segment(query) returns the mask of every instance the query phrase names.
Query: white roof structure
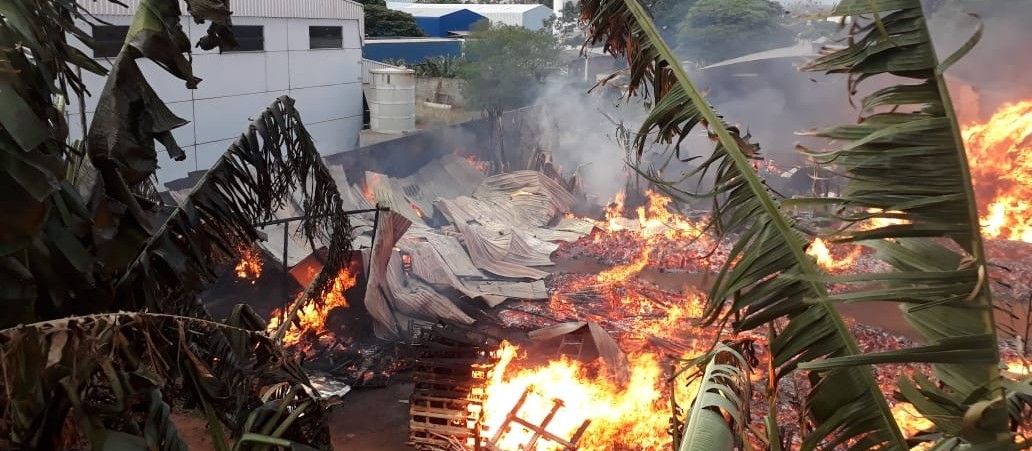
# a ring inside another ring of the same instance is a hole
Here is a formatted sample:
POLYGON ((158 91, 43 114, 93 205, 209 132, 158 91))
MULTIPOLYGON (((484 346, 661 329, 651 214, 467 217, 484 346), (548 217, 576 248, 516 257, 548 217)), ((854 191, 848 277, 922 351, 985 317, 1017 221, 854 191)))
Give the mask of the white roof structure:
POLYGON ((553 15, 552 9, 539 4, 432 4, 389 1, 386 5, 391 9, 407 12, 414 14, 413 10, 423 13, 428 10, 435 10, 454 11, 466 9, 486 17, 493 22, 522 27, 534 30, 538 30, 544 27, 544 21, 553 15))
POLYGON ((769 60, 785 58, 792 58, 797 59, 801 62, 812 60, 820 55, 814 43, 804 42, 791 46, 763 51, 715 63, 702 68, 702 70, 742 63, 764 60, 769 60))

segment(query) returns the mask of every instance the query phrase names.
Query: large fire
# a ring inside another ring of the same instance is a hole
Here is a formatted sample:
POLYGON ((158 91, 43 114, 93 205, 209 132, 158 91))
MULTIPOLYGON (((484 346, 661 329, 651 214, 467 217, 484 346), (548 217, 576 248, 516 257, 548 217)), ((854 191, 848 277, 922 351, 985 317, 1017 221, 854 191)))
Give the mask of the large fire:
MULTIPOLYGON (((525 356, 520 349, 505 342, 499 350, 501 359, 489 381, 484 409, 486 434, 493 437, 526 389, 533 391, 516 414, 534 424, 540 424, 552 410, 556 399, 562 403, 548 424, 548 431, 568 440, 589 419, 589 424, 578 444, 578 449, 585 451, 605 451, 624 446, 630 449, 657 450, 669 448, 672 439, 667 432, 669 424, 669 387, 658 356, 652 353, 644 353, 630 356, 630 378, 626 386, 621 387, 591 365, 565 358, 549 361, 545 366, 521 368, 525 356)), ((513 425, 502 436, 498 443, 500 449, 522 449, 536 433, 519 425, 513 425)), ((532 450, 564 449, 553 442, 539 439, 532 450)))
MULTIPOLYGON (((351 273, 348 268, 343 268, 334 280, 331 290, 320 300, 310 302, 299 310, 297 314, 297 322, 286 331, 283 338, 284 344, 291 346, 296 345, 301 342, 303 337, 310 334, 319 335, 325 331, 325 325, 329 312, 336 308, 345 308, 349 306, 344 293, 357 284, 357 276, 351 273)), ((268 333, 273 333, 279 328, 281 312, 278 308, 273 313, 267 328, 268 333)))
POLYGON ((987 237, 1021 241, 1032 243, 1032 144, 1028 141, 1032 135, 1032 100, 1003 105, 987 122, 968 125, 961 131, 967 144, 968 158, 975 188, 979 203, 983 233, 987 237))
MULTIPOLYGON (((605 220, 596 222, 595 231, 581 243, 602 253, 619 254, 610 267, 596 274, 571 274, 557 278, 549 306, 550 312, 567 320, 593 321, 607 325, 623 350, 627 352, 629 380, 623 385, 613 379, 601 359, 584 362, 560 356, 545 362, 537 362, 515 346, 504 344, 498 351, 501 359, 489 380, 484 408, 486 437, 493 437, 526 391, 530 390, 516 415, 534 424, 540 424, 555 408, 556 399, 562 402, 545 429, 564 439, 569 439, 588 421, 587 427, 576 446, 581 450, 664 450, 670 448, 670 396, 673 391, 684 408, 693 399, 696 386, 681 380, 670 382, 664 355, 696 356, 706 351, 708 332, 688 327, 702 312, 705 295, 692 286, 684 286, 679 293, 666 292, 641 276, 646 268, 686 269, 684 261, 703 261, 712 243, 700 238, 703 232, 696 222, 669 209, 670 198, 648 191, 646 204, 635 210, 633 219, 625 217, 625 198, 622 192, 605 208, 605 220), (667 257, 676 254, 681 256, 681 262, 671 263, 667 257)), ((536 433, 519 425, 513 425, 502 432, 499 449, 525 449, 536 433)), ((538 439, 532 450, 564 449, 554 442, 538 439)))

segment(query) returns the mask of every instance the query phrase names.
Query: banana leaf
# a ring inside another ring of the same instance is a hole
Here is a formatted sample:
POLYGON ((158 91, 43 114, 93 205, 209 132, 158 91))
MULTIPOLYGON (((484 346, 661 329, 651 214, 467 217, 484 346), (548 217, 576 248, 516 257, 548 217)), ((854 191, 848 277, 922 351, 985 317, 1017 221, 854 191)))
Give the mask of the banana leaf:
POLYGON ((834 368, 889 362, 933 362, 932 378, 899 379, 901 395, 942 432, 945 440, 973 447, 1012 447, 1006 412, 1006 394, 999 369, 998 339, 987 272, 988 264, 980 231, 972 181, 956 115, 942 74, 978 42, 982 26, 973 31, 971 38, 954 53, 941 60, 934 48, 920 0, 867 1, 847 0, 840 3, 834 14, 855 15, 858 26, 847 47, 827 54, 808 65, 805 69, 850 75, 850 92, 857 92, 860 82, 883 78, 891 82, 861 99, 864 113, 857 124, 828 128, 817 135, 844 143, 834 151, 808 153, 818 162, 835 165, 847 179, 840 196, 831 203, 838 217, 853 219, 893 219, 894 224, 862 230, 854 225, 828 237, 836 241, 860 244, 875 249, 877 257, 893 268, 885 272, 870 271, 853 277, 825 278, 847 286, 847 292, 830 298, 835 302, 885 301, 898 303, 907 321, 925 337, 925 345, 898 351, 836 358, 800 365, 807 369, 834 368))
MULTIPOLYGON (((638 0, 609 1, 589 0, 583 3, 582 19, 588 26, 591 43, 603 43, 605 51, 628 58, 629 95, 640 94, 654 105, 639 131, 635 143, 640 156, 649 141, 680 142, 700 125, 716 143, 715 149, 689 176, 711 176, 714 188, 710 192, 695 193, 682 189, 676 183, 645 174, 663 190, 676 197, 709 198, 714 202, 714 230, 728 236, 734 231, 737 241, 713 284, 704 318, 706 325, 729 322, 738 330, 750 330, 787 317, 787 327, 769 343, 778 379, 797 369, 802 362, 861 354, 845 323, 829 301, 824 283, 815 280, 823 273, 805 253, 806 238, 798 231, 792 219, 786 216, 750 164, 760 151, 739 129, 726 123, 705 100, 659 34, 644 7, 638 0)), ((852 449, 907 449, 906 440, 894 420, 885 397, 868 368, 853 366, 822 371, 810 371, 811 388, 804 410, 814 427, 804 436, 803 449, 830 449, 842 445, 852 449)))

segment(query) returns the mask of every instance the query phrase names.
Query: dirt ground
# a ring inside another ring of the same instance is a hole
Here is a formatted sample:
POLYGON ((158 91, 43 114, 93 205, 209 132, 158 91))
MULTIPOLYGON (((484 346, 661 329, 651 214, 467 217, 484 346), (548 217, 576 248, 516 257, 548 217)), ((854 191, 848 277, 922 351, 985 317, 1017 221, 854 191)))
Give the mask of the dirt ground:
MULTIPOLYGON (((408 438, 408 401, 413 389, 412 382, 404 379, 396 379, 390 386, 382 388, 355 389, 345 396, 342 403, 332 408, 329 415, 328 424, 334 451, 401 451, 414 449, 405 444, 408 438)), ((207 428, 207 423, 199 412, 190 412, 178 411, 173 414, 173 420, 191 450, 214 450, 207 428)))
POLYGON ((380 388, 355 389, 345 396, 342 404, 333 408, 328 422, 334 451, 393 451, 413 449, 405 444, 408 438, 408 401, 413 389, 413 383, 406 381, 395 380, 388 387, 380 388))

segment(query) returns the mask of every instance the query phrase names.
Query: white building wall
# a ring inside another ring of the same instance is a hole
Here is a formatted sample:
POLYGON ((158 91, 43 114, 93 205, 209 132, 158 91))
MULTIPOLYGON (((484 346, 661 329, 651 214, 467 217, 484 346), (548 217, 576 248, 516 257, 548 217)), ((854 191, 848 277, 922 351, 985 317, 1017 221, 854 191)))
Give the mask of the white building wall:
POLYGON ((545 27, 545 21, 554 14, 552 9, 542 6, 541 7, 532 9, 523 14, 522 25, 526 28, 534 30, 538 30, 545 27))
MULTIPOLYGON (((218 159, 254 118, 279 96, 288 95, 295 99, 303 120, 321 154, 328 155, 356 148, 362 124, 362 9, 345 0, 239 0, 234 3, 233 25, 260 25, 264 27, 264 51, 220 53, 217 49, 206 52, 194 47, 192 54, 195 76, 203 79, 196 90, 188 90, 183 81, 169 74, 148 60, 140 59, 139 63, 150 84, 174 113, 191 122, 173 132, 178 143, 188 155, 182 163, 171 160, 160 144, 156 143, 159 161, 158 180, 163 183, 183 177, 190 171, 207 169, 218 159), (343 26, 343 49, 309 49, 308 26, 343 26), (323 13, 335 6, 345 5, 337 15, 352 14, 350 19, 315 19, 300 17, 247 17, 242 13, 266 11, 284 16, 323 13), (297 11, 281 7, 294 2, 309 9, 297 11)), ((84 73, 86 85, 93 96, 85 100, 88 126, 106 78, 84 73)), ((195 24, 191 18, 183 17, 184 28, 193 44, 205 33, 208 24, 195 24)), ((124 8, 119 8, 122 14, 97 16, 113 25, 128 25, 132 18, 124 8)), ((71 114, 72 138, 82 136, 79 114, 71 114)), ((103 10, 110 3, 80 0, 103 10)), ((68 111, 79 111, 72 98, 68 111)), ((107 67, 111 62, 99 59, 107 67)))

